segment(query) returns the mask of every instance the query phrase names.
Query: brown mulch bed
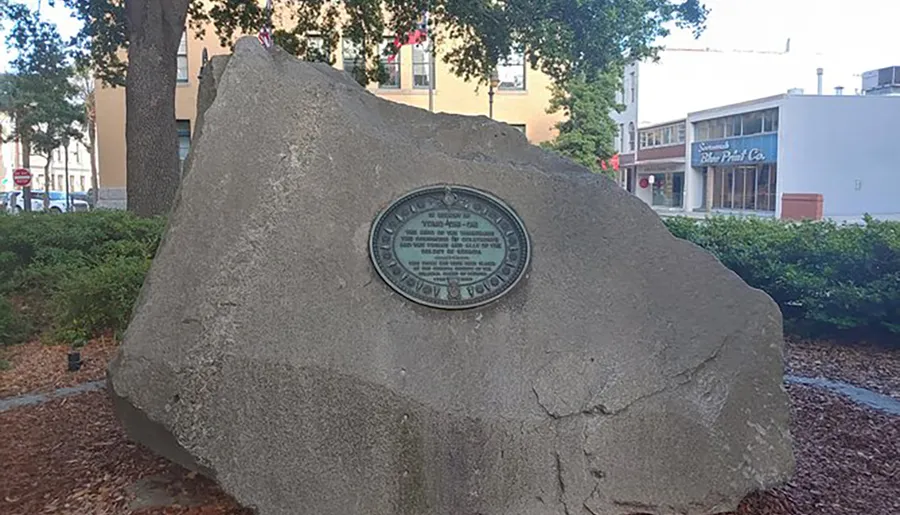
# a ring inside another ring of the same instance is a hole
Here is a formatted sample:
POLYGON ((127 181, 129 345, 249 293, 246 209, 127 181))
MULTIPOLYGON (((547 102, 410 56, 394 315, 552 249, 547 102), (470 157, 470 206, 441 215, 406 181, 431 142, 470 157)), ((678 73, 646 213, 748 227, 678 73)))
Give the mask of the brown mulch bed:
POLYGON ((8 397, 30 393, 44 393, 59 388, 104 378, 106 374, 107 363, 113 357, 118 344, 115 339, 108 337, 93 340, 86 346, 76 350, 81 353, 83 364, 79 372, 67 372, 67 354, 73 349, 66 345, 46 345, 36 341, 25 344, 6 347, 0 346, 0 360, 6 360, 12 366, 7 370, 0 370, 0 398, 8 397))
POLYGON ((841 345, 829 342, 789 341, 786 345, 786 366, 788 373, 801 376, 815 377, 819 376, 834 380, 842 381, 900 399, 900 347, 889 349, 869 344, 841 345))
POLYGON ((13 444, 0 446, 0 462, 4 467, 3 479, 0 483, 0 513, 12 515, 63 514, 70 515, 113 515, 134 513, 144 515, 249 515, 248 511, 241 510, 210 481, 189 472, 126 440, 123 431, 115 418, 106 392, 100 391, 48 402, 42 405, 15 409, 0 414, 0 434, 5 442, 13 444), (131 500, 128 489, 135 482, 150 476, 160 476, 176 494, 185 490, 189 497, 202 501, 201 506, 154 508, 133 512, 128 507, 131 500))
MULTIPOLYGON (((0 513, 11 515, 63 514, 88 515, 250 515, 209 481, 155 456, 125 439, 105 392, 98 391, 0 413, 0 437, 10 445, 0 446, 0 463, 4 466, 0 490, 0 513), (191 501, 134 510, 134 484, 157 477, 171 497, 191 501)), ((798 462, 797 473, 792 482, 773 491, 749 495, 733 515, 900 515, 900 417, 893 417, 856 405, 834 393, 798 385, 787 386, 793 403, 795 450, 798 462)), ((833 353, 812 344, 791 344, 788 354, 793 374, 816 375, 814 370, 829 370, 827 360, 840 356, 844 374, 823 375, 865 386, 865 379, 890 389, 894 364, 884 362, 899 359, 896 354, 866 356, 864 351, 833 353), (810 357, 823 363, 808 365, 800 360, 810 357)), ((20 368, 17 376, 0 375, 0 381, 7 390, 6 377, 15 377, 19 389, 40 389, 80 382, 63 374, 27 374, 20 368)), ((7 374, 28 363, 57 365, 65 371, 65 347, 56 358, 35 359, 32 355, 52 355, 60 349, 38 345, 20 354, 15 369, 0 373, 7 374)), ((115 347, 104 348, 102 344, 92 350, 90 345, 82 351, 89 357, 93 353, 97 366, 115 347)), ((102 370, 82 370, 81 382, 102 377, 102 370)))
MULTIPOLYGON (((0 447, 0 461, 5 467, 4 481, 0 483, 0 514, 29 515, 47 513, 81 514, 200 515, 249 515, 208 481, 162 459, 127 441, 113 415, 111 405, 104 392, 94 392, 33 407, 16 409, 0 414, 0 433, 6 441, 17 444, 0 447), (172 490, 187 491, 196 504, 192 507, 169 506, 131 512, 128 486, 150 475, 164 477, 172 490)), ((790 386, 789 391, 794 402, 796 451, 799 471, 791 483, 772 492, 750 495, 735 515, 897 515, 900 510, 900 418, 893 418, 857 406, 833 394, 801 386, 790 386)))
POLYGON ((794 385, 787 387, 794 405, 794 449, 799 463, 795 480, 783 488, 794 503, 795 513, 806 515, 900 515, 900 418, 859 406, 841 396, 810 387, 794 385))

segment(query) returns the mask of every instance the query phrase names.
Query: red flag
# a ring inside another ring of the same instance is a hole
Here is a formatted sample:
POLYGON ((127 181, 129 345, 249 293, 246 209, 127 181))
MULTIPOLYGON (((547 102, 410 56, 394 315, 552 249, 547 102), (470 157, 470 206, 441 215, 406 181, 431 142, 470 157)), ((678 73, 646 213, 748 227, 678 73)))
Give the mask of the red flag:
MULTIPOLYGON (((414 30, 407 34, 406 43, 414 45, 428 40, 427 25, 428 13, 425 13, 421 22, 414 30)), ((394 55, 388 56, 387 61, 392 64, 396 59, 396 55, 404 44, 400 35, 394 37, 393 45, 396 51, 394 55)))
POLYGON ((618 171, 619 169, 619 156, 618 154, 614 154, 611 159, 611 162, 613 170, 618 171))

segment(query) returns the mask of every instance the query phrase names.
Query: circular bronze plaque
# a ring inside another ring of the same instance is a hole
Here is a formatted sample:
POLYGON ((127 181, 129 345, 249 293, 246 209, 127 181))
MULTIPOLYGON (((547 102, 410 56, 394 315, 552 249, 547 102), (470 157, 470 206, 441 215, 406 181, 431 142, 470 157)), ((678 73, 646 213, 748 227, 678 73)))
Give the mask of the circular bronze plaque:
POLYGON ((447 309, 464 309, 483 305, 497 299, 515 286, 524 274, 530 261, 530 242, 524 224, 511 208, 492 195, 472 188, 453 185, 438 185, 415 190, 396 200, 375 219, 370 236, 370 254, 376 270, 391 287, 412 301, 432 307, 447 309))

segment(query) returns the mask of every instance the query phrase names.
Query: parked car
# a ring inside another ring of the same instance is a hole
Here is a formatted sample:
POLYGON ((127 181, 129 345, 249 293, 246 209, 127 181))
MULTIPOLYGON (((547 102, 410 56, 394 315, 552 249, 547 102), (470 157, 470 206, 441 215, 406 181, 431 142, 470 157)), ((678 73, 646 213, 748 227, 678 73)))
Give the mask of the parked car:
POLYGON ((9 199, 13 192, 0 192, 0 212, 6 212, 8 203, 9 203, 9 199))
POLYGON ((83 201, 87 203, 90 209, 94 208, 93 202, 93 198, 90 192, 70 192, 70 197, 76 200, 83 201))
MULTIPOLYGON (((66 201, 66 196, 64 192, 58 192, 52 191, 48 193, 49 199, 49 211, 53 213, 61 213, 70 211, 66 201)), ((7 207, 7 212, 18 213, 24 210, 24 200, 22 192, 12 192, 11 198, 7 207)), ((37 212, 44 211, 44 205, 43 198, 44 192, 40 191, 31 191, 31 205, 32 211, 37 212)), ((89 206, 87 202, 75 199, 70 197, 71 211, 76 212, 89 210, 89 206)))
MULTIPOLYGON (((24 210, 23 198, 22 197, 23 191, 12 191, 14 192, 9 192, 5 209, 7 213, 13 214, 18 213, 24 210)), ((43 207, 41 200, 32 194, 32 198, 31 203, 33 211, 40 211, 43 207)))

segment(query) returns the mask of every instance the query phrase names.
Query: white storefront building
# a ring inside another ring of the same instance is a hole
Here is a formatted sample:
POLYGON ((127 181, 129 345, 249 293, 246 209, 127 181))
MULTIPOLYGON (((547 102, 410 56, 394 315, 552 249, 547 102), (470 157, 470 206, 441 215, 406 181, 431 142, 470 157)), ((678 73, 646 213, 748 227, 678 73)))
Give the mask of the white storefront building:
MULTIPOLYGON (((819 90, 830 91, 844 84, 850 94, 853 77, 831 59, 815 53, 799 51, 786 42, 785 47, 753 50, 710 49, 699 46, 670 47, 661 51, 658 59, 633 63, 624 69, 622 89, 616 97, 623 111, 610 113, 620 130, 615 147, 620 155, 620 184, 639 194, 648 192, 634 188, 640 174, 645 177, 664 166, 669 172, 678 159, 671 148, 664 151, 660 148, 684 142, 674 140, 647 140, 647 130, 657 131, 662 128, 684 118, 686 113, 721 105, 728 105, 746 100, 781 94, 793 89, 813 93, 819 90), (734 79, 751 75, 753 79, 734 79)), ((667 200, 665 204, 678 204, 667 200)))
POLYGON ((692 113, 687 116, 683 212, 745 214, 786 218, 828 218, 840 221, 860 220, 865 213, 883 219, 900 219, 900 143, 900 96, 791 95, 784 94, 692 113))

